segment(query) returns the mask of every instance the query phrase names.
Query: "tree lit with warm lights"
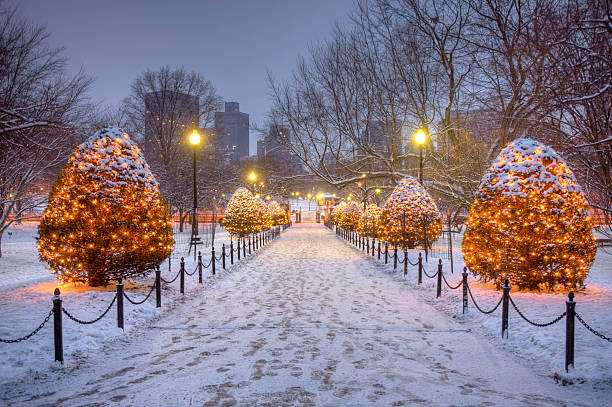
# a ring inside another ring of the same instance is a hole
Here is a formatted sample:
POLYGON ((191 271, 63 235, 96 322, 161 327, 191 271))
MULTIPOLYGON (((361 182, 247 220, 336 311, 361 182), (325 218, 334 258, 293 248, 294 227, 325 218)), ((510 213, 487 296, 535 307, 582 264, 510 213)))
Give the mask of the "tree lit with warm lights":
POLYGON ((371 237, 378 237, 378 232, 380 225, 380 221, 382 213, 382 209, 376 205, 372 204, 367 206, 365 211, 361 215, 357 230, 360 235, 371 237))
POLYGON ((240 187, 236 190, 227 204, 223 221, 223 225, 226 231, 235 236, 244 237, 257 232, 261 231, 261 220, 259 206, 251 193, 245 188, 240 187))
POLYGON ((159 192, 157 183, 143 157, 140 150, 123 131, 114 126, 97 132, 73 153, 50 193, 48 204, 40 222, 38 248, 41 259, 45 261, 61 282, 84 282, 93 286, 106 285, 111 279, 146 274, 170 255, 173 243, 170 217, 168 207, 159 192))
POLYGON ((596 246, 591 229, 593 225, 585 197, 572 172, 564 161, 551 147, 529 139, 519 139, 509 144, 499 155, 483 178, 477 197, 470 211, 463 246, 465 263, 475 275, 482 276, 485 281, 493 281, 500 285, 506 277, 519 288, 538 289, 543 286, 551 290, 557 284, 572 288, 582 284, 595 257, 596 246))
POLYGON ((359 206, 356 202, 350 201, 349 200, 343 208, 341 212, 337 221, 337 225, 342 228, 352 231, 356 231, 361 217, 361 212, 359 206))
POLYGON ((410 249, 420 245, 429 245, 438 238, 442 231, 441 216, 435 202, 420 183, 411 177, 405 177, 396 187, 382 209, 379 232, 379 239, 397 245, 404 245, 410 249))
POLYGON ((276 225, 283 225, 287 223, 288 219, 286 211, 279 205, 277 201, 274 200, 270 202, 268 207, 273 217, 275 226, 276 225))
POLYGON ((268 207, 264 201, 260 199, 256 199, 256 205, 257 203, 260 219, 260 230, 265 231, 271 229, 274 225, 274 219, 268 207))
POLYGON ((346 207, 347 204, 344 200, 337 205, 333 208, 333 210, 331 214, 331 220, 334 224, 338 225, 339 220, 342 214, 342 213, 346 207))

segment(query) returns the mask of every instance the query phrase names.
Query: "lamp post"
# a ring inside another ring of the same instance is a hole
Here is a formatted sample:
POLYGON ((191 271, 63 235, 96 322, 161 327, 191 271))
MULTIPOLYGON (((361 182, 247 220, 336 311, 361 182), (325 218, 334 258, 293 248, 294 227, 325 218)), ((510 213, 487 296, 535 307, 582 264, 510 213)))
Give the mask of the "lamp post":
POLYGON ((192 134, 189 136, 189 140, 193 147, 193 212, 192 233, 192 237, 198 235, 198 225, 197 202, 197 147, 202 139, 196 130, 194 130, 192 134))
POLYGON ((253 191, 251 191, 254 196, 255 192, 255 187, 256 175, 253 170, 249 175, 249 178, 251 182, 252 190, 253 191))
POLYGON ((427 137, 427 136, 424 130, 420 129, 419 129, 415 135, 414 137, 414 141, 419 145, 419 182, 422 186, 423 182, 423 147, 426 141, 427 137))

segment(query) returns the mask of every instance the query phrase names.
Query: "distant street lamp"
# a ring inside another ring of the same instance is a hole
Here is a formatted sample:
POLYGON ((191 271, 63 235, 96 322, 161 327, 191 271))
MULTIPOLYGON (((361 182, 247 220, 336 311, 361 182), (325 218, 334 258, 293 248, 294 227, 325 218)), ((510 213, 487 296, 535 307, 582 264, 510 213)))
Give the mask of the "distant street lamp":
POLYGON ((255 182, 257 177, 253 170, 249 175, 249 178, 251 182, 252 190, 252 194, 255 194, 255 182))
POLYGON ((192 236, 198 236, 198 224, 197 201, 197 147, 201 141, 201 137, 195 129, 192 134, 189 136, 189 140, 193 147, 193 213, 192 232, 192 236))
POLYGON ((423 182, 423 148, 427 138, 427 136, 423 129, 419 129, 415 135, 414 137, 414 141, 419 145, 419 182, 422 186, 423 182))

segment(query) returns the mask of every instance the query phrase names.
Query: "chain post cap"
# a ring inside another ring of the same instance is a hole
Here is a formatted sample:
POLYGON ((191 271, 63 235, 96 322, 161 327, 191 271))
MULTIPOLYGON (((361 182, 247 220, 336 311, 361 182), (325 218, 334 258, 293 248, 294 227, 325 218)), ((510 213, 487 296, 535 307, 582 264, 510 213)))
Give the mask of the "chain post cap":
POLYGON ((423 257, 422 256, 422 254, 420 251, 419 253, 419 258, 423 257))
POLYGON ((198 251, 198 255, 201 256, 201 251, 198 251))
POLYGON ((509 286, 509 279, 506 278, 504 282, 505 287, 506 286, 509 286))
POLYGON ((443 264, 442 263, 442 261, 440 258, 439 260, 439 265, 443 264))
POLYGON ((574 295, 573 291, 569 291, 568 295, 569 301, 573 301, 574 299, 574 295))
POLYGON ((60 294, 60 290, 57 286, 54 291, 54 296, 58 297, 60 294))
POLYGON ((118 285, 122 285, 122 277, 118 277, 118 285))
POLYGON ((184 262, 184 257, 181 257, 181 262, 184 262))
POLYGON ((466 273, 467 273, 467 268, 465 265, 463 268, 463 272, 466 273))
POLYGON ((156 270, 160 270, 160 266, 159 263, 156 267, 156 270))

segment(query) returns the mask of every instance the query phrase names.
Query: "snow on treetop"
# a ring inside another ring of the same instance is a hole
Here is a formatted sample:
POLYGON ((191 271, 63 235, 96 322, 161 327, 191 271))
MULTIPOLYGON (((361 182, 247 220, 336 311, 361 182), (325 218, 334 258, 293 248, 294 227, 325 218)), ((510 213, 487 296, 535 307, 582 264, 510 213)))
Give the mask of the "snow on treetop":
POLYGON ((547 196, 564 191, 569 193, 582 192, 573 174, 562 157, 555 152, 553 148, 532 139, 524 138, 512 142, 500 152, 483 178, 479 188, 479 197, 483 198, 494 192, 498 192, 506 196, 512 196, 527 197, 531 191, 539 191, 543 196, 547 196))
POLYGON ((99 181, 102 189, 114 190, 126 185, 140 184, 155 191, 158 185, 145 160, 140 149, 132 142, 127 133, 117 127, 108 127, 99 131, 78 147, 74 154, 70 157, 71 170, 75 172, 88 172, 93 179, 99 181))
POLYGON ((402 180, 394 190, 384 206, 385 209, 390 209, 394 215, 405 212, 408 214, 413 214, 431 216, 438 216, 439 214, 437 206, 434 201, 421 184, 412 177, 408 176, 402 180))

